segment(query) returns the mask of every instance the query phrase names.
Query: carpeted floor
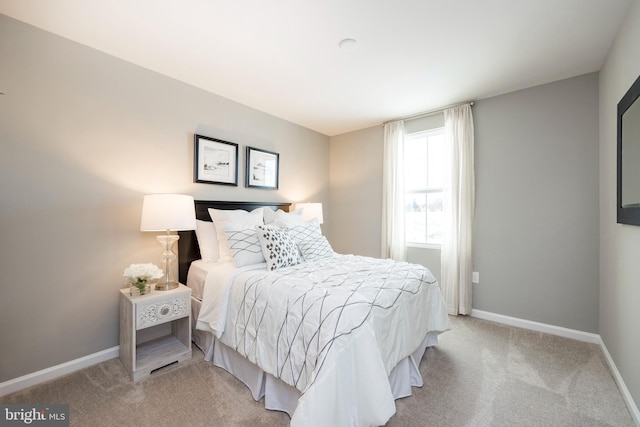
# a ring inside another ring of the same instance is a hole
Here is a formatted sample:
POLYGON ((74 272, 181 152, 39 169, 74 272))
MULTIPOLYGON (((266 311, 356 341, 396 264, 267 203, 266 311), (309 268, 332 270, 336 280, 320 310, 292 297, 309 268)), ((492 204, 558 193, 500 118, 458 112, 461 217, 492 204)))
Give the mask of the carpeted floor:
MULTIPOLYGON (((461 316, 452 319, 453 329, 441 335, 439 346, 428 349, 420 365, 425 384, 423 388, 415 388, 412 396, 396 401, 397 411, 387 425, 391 427, 408 426, 581 426, 635 426, 598 346, 461 316)), ((70 404, 70 419, 73 426, 287 426, 290 418, 286 414, 265 410, 262 402, 255 402, 245 386, 226 372, 203 361, 202 353, 194 346, 193 360, 157 371, 149 378, 136 384, 131 382, 118 359, 113 359, 44 384, 0 398, 0 403, 70 404)))

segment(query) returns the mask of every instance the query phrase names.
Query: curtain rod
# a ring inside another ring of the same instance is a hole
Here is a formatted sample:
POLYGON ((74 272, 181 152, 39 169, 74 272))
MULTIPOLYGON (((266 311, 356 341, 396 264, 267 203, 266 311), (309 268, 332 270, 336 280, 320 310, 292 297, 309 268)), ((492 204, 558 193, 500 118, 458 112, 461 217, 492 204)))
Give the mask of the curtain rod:
POLYGON ((447 109, 455 107, 462 105, 469 104, 472 106, 474 105, 474 101, 469 101, 471 102, 466 102, 455 104, 450 105, 436 109, 423 112, 397 119, 387 121, 382 124, 383 126, 388 123, 399 120, 405 121, 420 118, 430 116, 442 112, 447 109))

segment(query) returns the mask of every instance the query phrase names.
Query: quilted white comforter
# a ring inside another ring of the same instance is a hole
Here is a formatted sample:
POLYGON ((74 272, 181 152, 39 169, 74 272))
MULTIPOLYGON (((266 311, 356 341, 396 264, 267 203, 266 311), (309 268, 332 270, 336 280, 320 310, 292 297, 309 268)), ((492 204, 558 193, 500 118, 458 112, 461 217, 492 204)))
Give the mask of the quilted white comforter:
POLYGON ((218 276, 218 284, 213 291, 205 285, 203 304, 198 321, 198 328, 212 331, 226 344, 268 373, 295 387, 302 393, 290 425, 383 425, 395 412, 395 405, 388 377, 395 365, 416 350, 429 332, 440 332, 449 329, 449 321, 438 284, 428 269, 417 265, 350 255, 336 256, 274 271, 263 269, 226 270, 218 276))

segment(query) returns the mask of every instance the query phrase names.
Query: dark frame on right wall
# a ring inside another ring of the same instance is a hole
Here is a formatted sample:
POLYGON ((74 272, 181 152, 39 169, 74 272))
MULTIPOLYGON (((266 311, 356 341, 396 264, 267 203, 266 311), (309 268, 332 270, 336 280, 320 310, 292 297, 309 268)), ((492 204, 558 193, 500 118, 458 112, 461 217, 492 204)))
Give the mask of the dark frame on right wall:
POLYGON ((264 150, 247 146, 246 149, 246 187, 252 188, 271 189, 278 189, 279 179, 279 154, 264 150))
POLYGON ((633 225, 640 225, 640 165, 640 128, 640 75, 618 104, 617 111, 617 223, 633 225))

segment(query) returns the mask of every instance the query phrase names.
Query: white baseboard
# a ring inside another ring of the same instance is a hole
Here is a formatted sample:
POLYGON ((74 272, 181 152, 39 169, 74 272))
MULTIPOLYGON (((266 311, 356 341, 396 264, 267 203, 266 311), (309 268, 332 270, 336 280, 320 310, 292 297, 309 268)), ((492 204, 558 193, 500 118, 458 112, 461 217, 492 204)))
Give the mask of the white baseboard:
POLYGON ((640 426, 640 412, 623 380, 606 346, 599 335, 599 344, 603 354, 618 387, 637 426, 640 426))
POLYGON ((76 371, 114 358, 119 357, 119 345, 111 348, 51 367, 10 380, 0 383, 0 396, 2 396, 19 391, 24 389, 62 376, 76 371))
POLYGON ((493 321, 499 323, 522 328, 525 329, 573 339, 580 341, 598 344, 601 342, 600 335, 561 327, 512 317, 479 310, 472 309, 471 316, 476 318, 493 321))
POLYGON ((600 335, 536 322, 512 317, 479 310, 472 309, 471 317, 492 321, 499 323, 535 331, 568 338, 599 345, 611 372, 632 417, 637 425, 640 426, 640 412, 620 374, 600 335))

